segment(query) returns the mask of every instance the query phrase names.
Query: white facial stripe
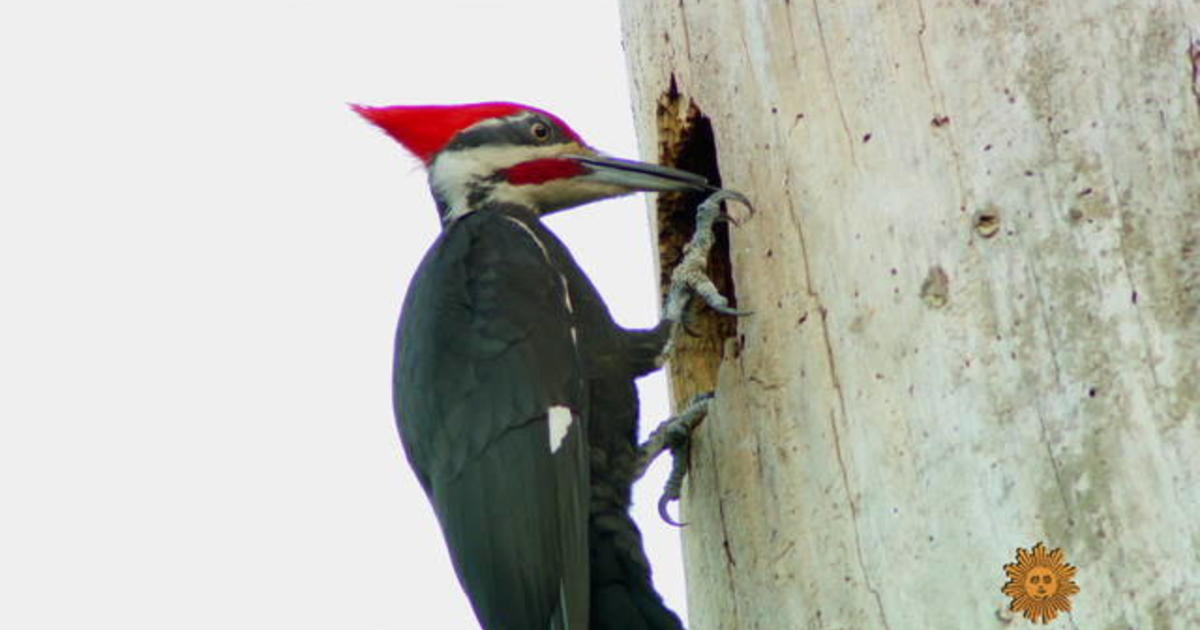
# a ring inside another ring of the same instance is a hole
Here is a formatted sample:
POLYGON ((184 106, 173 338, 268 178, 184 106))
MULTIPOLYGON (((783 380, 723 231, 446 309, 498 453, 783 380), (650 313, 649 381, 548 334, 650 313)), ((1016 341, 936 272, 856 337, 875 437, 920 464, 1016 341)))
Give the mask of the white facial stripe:
MULTIPOLYGON (((467 202, 471 184, 481 181, 504 169, 519 163, 538 159, 553 158, 566 154, 577 154, 583 149, 574 143, 542 146, 512 145, 490 146, 479 146, 444 152, 438 155, 429 167, 429 183, 449 206, 445 222, 470 212, 467 202)), ((533 189, 541 186, 517 187, 502 183, 497 185, 513 189, 526 188, 533 189)), ((526 197, 518 195, 514 201, 525 201, 526 197)))
POLYGON ((498 201, 513 203, 524 207, 539 208, 543 213, 569 207, 597 199, 614 197, 635 192, 630 189, 581 177, 567 180, 552 180, 536 185, 514 185, 504 182, 497 183, 492 192, 492 198, 498 201))
POLYGON ((548 418, 549 436, 549 444, 551 453, 557 452, 566 436, 573 420, 573 415, 568 407, 557 405, 549 408, 547 414, 548 418))

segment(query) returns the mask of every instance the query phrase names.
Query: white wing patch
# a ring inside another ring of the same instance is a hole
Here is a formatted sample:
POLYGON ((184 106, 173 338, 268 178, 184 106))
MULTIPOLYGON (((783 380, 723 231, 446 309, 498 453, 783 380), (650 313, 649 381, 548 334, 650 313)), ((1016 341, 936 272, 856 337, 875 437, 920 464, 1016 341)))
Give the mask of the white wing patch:
POLYGON ((570 409, 564 406, 557 405, 548 408, 549 445, 551 453, 555 453, 561 446, 568 432, 573 419, 573 415, 570 409))

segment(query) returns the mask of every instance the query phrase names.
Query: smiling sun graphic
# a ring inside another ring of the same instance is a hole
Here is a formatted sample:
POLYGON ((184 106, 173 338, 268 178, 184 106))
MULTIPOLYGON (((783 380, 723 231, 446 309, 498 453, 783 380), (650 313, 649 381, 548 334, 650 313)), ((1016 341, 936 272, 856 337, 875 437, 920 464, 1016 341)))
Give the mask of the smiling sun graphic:
POLYGON ((1060 547, 1048 552, 1040 541, 1029 551, 1019 547, 1016 552, 1017 563, 1003 565, 1009 580, 1002 588, 1002 592, 1012 598, 1010 609, 1015 612, 1021 612, 1028 619, 1035 623, 1039 621, 1045 625, 1060 613, 1072 610, 1069 597, 1079 592, 1079 587, 1073 580, 1077 568, 1063 562, 1064 555, 1060 547))

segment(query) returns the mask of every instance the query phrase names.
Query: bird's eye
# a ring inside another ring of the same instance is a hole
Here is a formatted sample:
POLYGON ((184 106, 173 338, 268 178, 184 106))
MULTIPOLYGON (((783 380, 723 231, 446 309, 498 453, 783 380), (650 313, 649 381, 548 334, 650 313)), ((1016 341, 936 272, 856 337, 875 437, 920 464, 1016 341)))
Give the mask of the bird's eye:
POLYGON ((530 126, 530 131, 534 138, 539 141, 546 141, 550 136, 550 129, 546 124, 540 121, 536 121, 530 126))

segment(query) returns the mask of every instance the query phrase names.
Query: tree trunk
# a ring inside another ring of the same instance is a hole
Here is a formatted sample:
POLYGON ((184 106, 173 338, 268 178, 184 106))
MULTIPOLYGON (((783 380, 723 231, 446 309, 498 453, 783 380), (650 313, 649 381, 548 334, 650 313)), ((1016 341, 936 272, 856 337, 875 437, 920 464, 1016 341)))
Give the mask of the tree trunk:
MULTIPOLYGON (((1145 0, 837 2, 721 0, 623 0, 623 25, 644 155, 711 173, 755 200, 757 215, 730 230, 729 246, 715 254, 714 269, 750 316, 735 320, 704 314, 670 370, 676 406, 697 390, 717 389, 716 409, 697 431, 683 509, 690 616, 693 630, 825 628, 1001 628, 1015 621, 1002 585, 1017 548, 1061 548, 1081 590, 1058 623, 1077 628, 1200 628, 1200 40, 1200 3, 1145 0)), ((685 201, 663 197, 656 210, 664 267, 669 268, 686 233, 685 201)))

